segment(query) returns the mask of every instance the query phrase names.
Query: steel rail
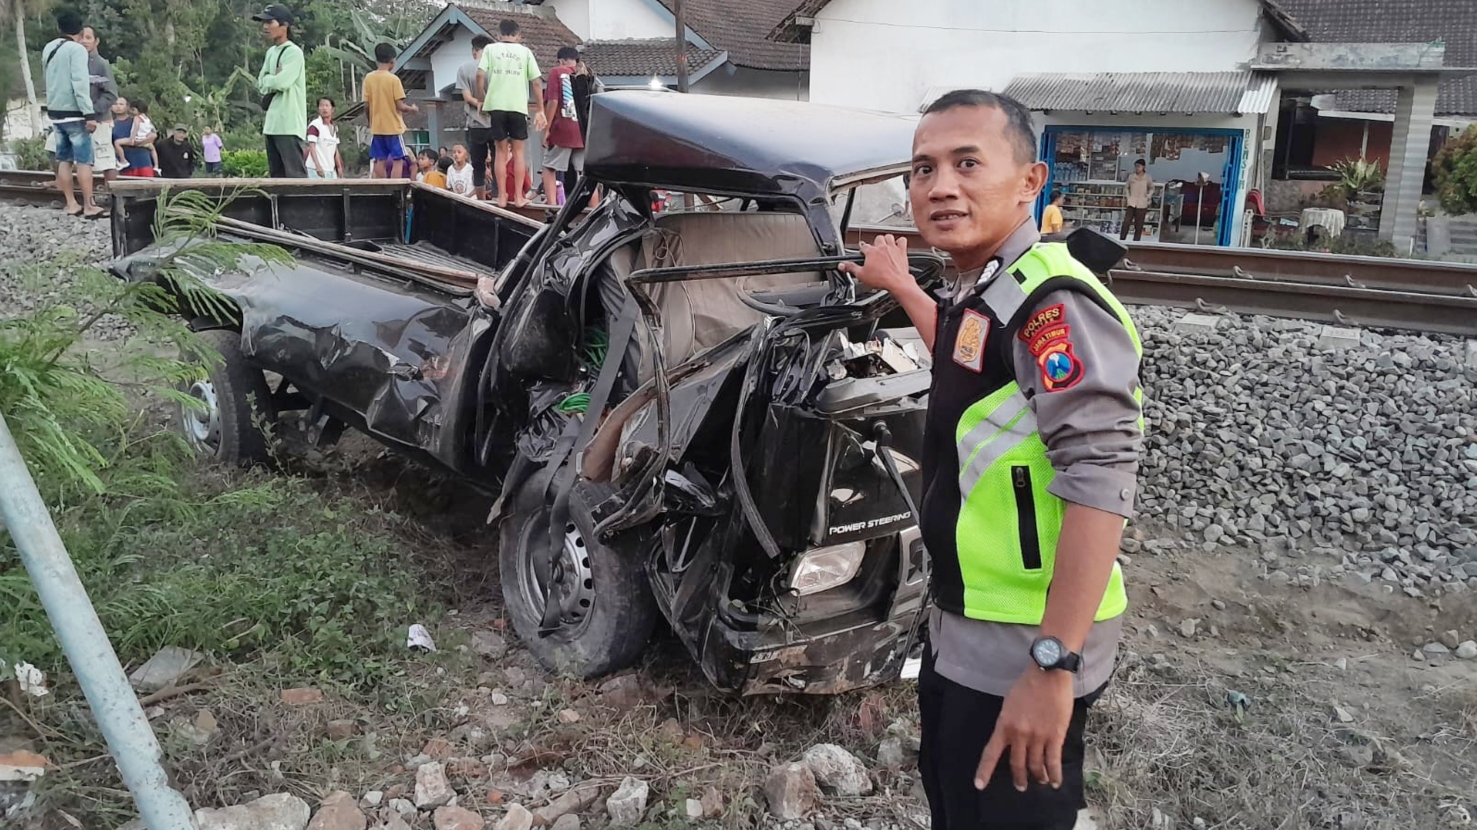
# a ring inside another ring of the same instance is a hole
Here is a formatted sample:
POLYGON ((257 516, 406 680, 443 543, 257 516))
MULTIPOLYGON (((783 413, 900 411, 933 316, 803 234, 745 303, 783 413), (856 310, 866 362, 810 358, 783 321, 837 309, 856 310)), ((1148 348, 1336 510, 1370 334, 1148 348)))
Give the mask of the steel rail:
POLYGON ((1477 297, 1279 281, 1256 281, 1243 278, 1143 271, 1114 270, 1108 279, 1114 294, 1127 304, 1158 305, 1195 309, 1213 313, 1222 311, 1326 322, 1341 325, 1470 336, 1477 336, 1477 297))

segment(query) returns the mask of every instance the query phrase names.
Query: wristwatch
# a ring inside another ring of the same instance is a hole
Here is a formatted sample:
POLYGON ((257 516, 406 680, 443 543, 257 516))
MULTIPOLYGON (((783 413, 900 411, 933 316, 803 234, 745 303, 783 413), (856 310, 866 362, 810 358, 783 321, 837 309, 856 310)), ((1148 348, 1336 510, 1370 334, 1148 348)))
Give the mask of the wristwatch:
POLYGON ((1080 668, 1082 659, 1080 654, 1068 651, 1062 642, 1055 637, 1043 636, 1034 640, 1030 649, 1031 658, 1042 671, 1063 670, 1075 674, 1080 668))

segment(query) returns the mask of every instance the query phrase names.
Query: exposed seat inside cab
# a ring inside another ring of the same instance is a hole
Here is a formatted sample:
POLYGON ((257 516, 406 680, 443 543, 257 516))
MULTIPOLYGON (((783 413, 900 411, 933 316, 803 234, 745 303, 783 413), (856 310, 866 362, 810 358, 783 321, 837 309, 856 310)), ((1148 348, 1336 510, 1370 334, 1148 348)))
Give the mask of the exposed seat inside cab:
MULTIPOLYGON (((805 217, 797 214, 736 212, 696 212, 665 215, 656 220, 656 231, 643 239, 643 258, 649 267, 697 266, 820 257, 820 249, 805 217)), ((740 292, 808 286, 825 289, 825 275, 818 271, 666 283, 646 287, 661 312, 664 364, 670 369, 756 323, 764 315, 739 301, 740 292)))

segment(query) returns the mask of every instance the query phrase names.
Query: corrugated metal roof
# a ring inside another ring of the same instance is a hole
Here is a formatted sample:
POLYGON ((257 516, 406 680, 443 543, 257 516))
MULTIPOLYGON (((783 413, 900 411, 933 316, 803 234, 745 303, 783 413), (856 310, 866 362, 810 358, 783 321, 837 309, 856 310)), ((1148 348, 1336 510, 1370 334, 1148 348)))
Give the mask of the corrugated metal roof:
POLYGON ((1267 114, 1280 98, 1280 88, 1275 73, 1253 73, 1246 91, 1236 112, 1243 114, 1267 114))
POLYGON ((1275 79, 1268 80, 1249 72, 1188 73, 1154 72, 1150 73, 1039 73, 1017 75, 1003 92, 1034 110, 1057 110, 1095 112, 1168 113, 1226 113, 1267 112, 1275 87, 1275 79))

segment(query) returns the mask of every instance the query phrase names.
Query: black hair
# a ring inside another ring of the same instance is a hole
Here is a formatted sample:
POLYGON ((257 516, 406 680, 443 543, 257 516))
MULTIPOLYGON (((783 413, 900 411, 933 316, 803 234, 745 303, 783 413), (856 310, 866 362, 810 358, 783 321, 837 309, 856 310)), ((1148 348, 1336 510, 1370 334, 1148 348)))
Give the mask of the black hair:
POLYGON ((58 13, 56 17, 59 32, 64 35, 73 36, 79 35, 84 27, 83 18, 76 11, 65 10, 58 13))
POLYGON ((130 99, 131 106, 141 114, 148 115, 149 107, 146 101, 139 99, 130 99))
POLYGON ((1135 161, 1135 165, 1140 165, 1147 166, 1145 158, 1140 158, 1135 161))
POLYGON ((422 149, 418 154, 419 157, 429 159, 434 161, 440 159, 436 151, 430 148, 422 149))
POLYGON ((1051 191, 1049 198, 1049 202, 1055 202, 1059 199, 1063 198, 1064 194, 1060 189, 1055 189, 1051 191))
POLYGON ((978 89, 961 89, 949 92, 938 98, 925 108, 923 115, 939 113, 961 107, 979 107, 996 109, 1005 114, 1007 137, 1015 149, 1017 161, 1023 165, 1037 161, 1036 138, 1030 112, 1023 104, 1010 96, 978 89))
POLYGON ((453 160, 449 157, 440 157, 437 162, 437 168, 439 172, 444 173, 448 172, 453 165, 453 160))
POLYGON ((572 46, 566 46, 560 48, 557 53, 556 59, 561 61, 566 60, 577 60, 581 57, 578 49, 572 46))
POLYGON ((489 37, 485 35, 476 35, 472 40, 472 47, 474 51, 479 51, 492 44, 493 40, 489 37))
POLYGON ((328 101, 330 104, 330 106, 336 107, 336 102, 332 97, 328 96, 321 96, 316 103, 320 104, 324 101, 328 101))
POLYGON ((521 31, 521 27, 516 21, 509 19, 503 19, 499 25, 499 31, 501 36, 506 37, 510 37, 518 35, 521 31))
POLYGON ((378 43, 374 48, 374 52, 375 58, 378 63, 390 63, 394 61, 396 55, 396 51, 394 46, 386 42, 378 43))

